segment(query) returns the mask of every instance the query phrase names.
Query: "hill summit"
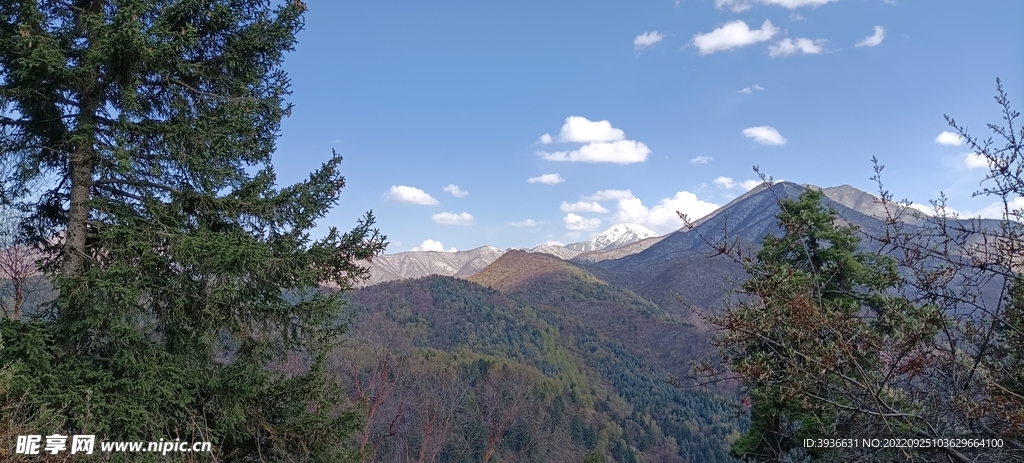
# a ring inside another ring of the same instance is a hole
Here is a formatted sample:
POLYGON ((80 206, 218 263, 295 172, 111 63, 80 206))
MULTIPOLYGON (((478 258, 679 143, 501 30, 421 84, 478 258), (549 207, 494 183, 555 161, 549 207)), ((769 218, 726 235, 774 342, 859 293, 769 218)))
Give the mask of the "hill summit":
POLYGON ((604 284, 585 271, 560 258, 543 253, 532 253, 521 250, 512 250, 505 253, 491 264, 482 270, 467 279, 483 286, 489 286, 502 291, 507 291, 545 279, 573 276, 585 281, 604 284))
POLYGON ((621 223, 612 226, 596 236, 592 239, 587 241, 566 245, 566 248, 583 252, 612 250, 644 239, 658 236, 657 233, 641 225, 633 223, 621 223))

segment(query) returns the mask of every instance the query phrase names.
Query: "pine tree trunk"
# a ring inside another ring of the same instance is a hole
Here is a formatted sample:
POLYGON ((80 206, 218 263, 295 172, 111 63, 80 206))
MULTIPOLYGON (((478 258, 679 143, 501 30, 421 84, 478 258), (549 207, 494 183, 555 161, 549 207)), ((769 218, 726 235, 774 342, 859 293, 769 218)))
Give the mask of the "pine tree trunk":
MULTIPOLYGON (((69 210, 65 241, 63 275, 70 279, 77 279, 84 271, 85 252, 87 237, 87 223, 89 216, 89 202, 93 176, 95 152, 94 153, 96 114, 102 99, 98 66, 91 62, 81 93, 79 113, 76 119, 75 135, 76 141, 75 151, 70 160, 70 173, 71 183, 69 199, 69 210)), ((94 0, 87 11, 79 14, 84 16, 102 14, 104 1, 94 0)), ((90 28, 87 18, 79 17, 78 27, 90 28)), ((94 47, 93 34, 91 30, 86 33, 90 49, 94 47)))

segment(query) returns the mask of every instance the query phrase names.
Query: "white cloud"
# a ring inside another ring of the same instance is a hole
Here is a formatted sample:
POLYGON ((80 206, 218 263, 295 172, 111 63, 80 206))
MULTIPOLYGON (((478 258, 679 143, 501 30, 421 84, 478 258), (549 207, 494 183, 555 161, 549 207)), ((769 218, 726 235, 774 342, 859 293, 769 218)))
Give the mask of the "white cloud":
POLYGON ((746 137, 754 139, 757 142, 763 145, 785 145, 787 141, 775 128, 768 126, 758 126, 744 129, 742 133, 746 137))
POLYGON ((786 38, 769 47, 769 57, 788 56, 796 53, 809 54, 819 54, 823 52, 824 39, 813 40, 805 38, 799 38, 795 39, 786 38))
POLYGON ((762 91, 766 89, 757 84, 754 84, 754 85, 747 87, 737 91, 738 93, 747 94, 751 94, 755 91, 762 91))
POLYGON ((542 222, 531 219, 525 219, 525 220, 514 222, 509 222, 506 224, 515 227, 534 227, 544 222, 542 222))
POLYGON ((986 157, 978 153, 970 152, 962 155, 965 166, 969 169, 982 168, 989 168, 988 161, 986 157))
POLYGON ((560 142, 570 142, 583 143, 583 147, 573 150, 554 152, 539 151, 538 154, 548 161, 586 162, 607 162, 623 164, 645 162, 650 150, 644 143, 625 139, 624 131, 613 127, 608 120, 592 121, 580 116, 569 116, 566 120, 557 137, 552 137, 548 134, 542 135, 540 139, 541 143, 560 142))
POLYGON ((584 197, 584 199, 595 201, 601 201, 625 199, 632 198, 633 194, 630 189, 622 190, 609 189, 596 192, 595 194, 588 197, 584 197))
POLYGON ((601 220, 597 218, 586 219, 574 213, 568 213, 563 220, 565 227, 570 230, 577 231, 588 231, 596 229, 600 226, 601 220))
POLYGON ((414 252, 421 251, 449 252, 457 252, 457 249, 453 247, 446 250, 441 242, 430 239, 426 239, 418 246, 410 250, 414 252))
POLYGON ((644 162, 651 151, 644 143, 631 140, 621 140, 613 142, 596 142, 587 144, 576 150, 549 153, 543 152, 538 153, 545 159, 551 161, 586 162, 606 162, 622 164, 628 164, 640 162, 644 162))
POLYGON ((540 176, 536 177, 532 177, 527 180, 530 183, 538 183, 551 185, 560 183, 564 182, 564 178, 563 180, 557 172, 553 174, 544 174, 540 176))
POLYGON ((665 36, 656 31, 651 31, 639 35, 634 39, 633 43, 636 50, 641 50, 650 47, 664 39, 665 36))
POLYGON ((707 164, 712 161, 714 160, 714 158, 710 156, 698 156, 692 159, 691 158, 690 163, 695 165, 702 164, 707 164))
POLYGON ((461 189, 458 185, 452 184, 444 187, 443 191, 449 193, 453 196, 458 198, 462 198, 467 196, 470 194, 466 191, 461 189))
MULTIPOLYGON (((578 116, 569 116, 566 120, 557 138, 557 141, 586 143, 593 142, 605 142, 622 140, 625 138, 624 131, 620 129, 612 127, 611 123, 607 120, 591 121, 584 117, 578 116)), ((542 135, 542 142, 544 138, 542 135)))
POLYGON ((885 31, 883 27, 875 25, 874 28, 874 34, 870 36, 866 37, 855 45, 857 47, 873 47, 881 44, 885 37, 885 31))
POLYGON ((943 131, 935 138, 934 142, 937 144, 949 146, 959 146, 963 144, 963 139, 957 134, 947 131, 943 131))
POLYGON ((702 55, 728 50, 770 40, 780 30, 766 19, 760 29, 752 30, 743 20, 735 20, 727 23, 709 33, 695 35, 692 41, 702 55))
POLYGON ((748 191, 764 183, 762 180, 749 179, 742 182, 739 185, 743 190, 748 191))
POLYGON ((934 208, 930 206, 925 205, 916 203, 911 203, 908 207, 928 215, 932 215, 934 212, 934 208))
POLYGON ((803 7, 818 7, 837 0, 715 0, 716 8, 729 8, 735 12, 740 12, 749 9, 755 4, 761 4, 775 6, 780 6, 791 10, 803 7))
POLYGON ((472 215, 466 212, 459 213, 445 212, 432 215, 433 221, 440 224, 462 226, 471 225, 474 219, 472 215))
MULTIPOLYGON (((1001 201, 995 202, 977 212, 966 212, 960 216, 973 217, 979 217, 989 219, 995 219, 1000 220, 1004 219, 1004 205, 1001 201)), ((1024 197, 1017 197, 1009 202, 1008 207, 1010 214, 1010 219, 1014 219, 1014 211, 1019 211, 1024 210, 1024 197)))
POLYGON ((789 18, 793 21, 802 21, 806 19, 799 13, 794 12, 789 15, 789 18))
POLYGON ((440 202, 432 197, 421 189, 403 185, 392 185, 388 193, 385 193, 385 198, 390 201, 413 204, 424 205, 436 205, 440 202))
POLYGON ((560 209, 563 212, 582 212, 605 213, 610 211, 597 202, 579 201, 575 203, 562 202, 560 209))
POLYGON ((646 207, 639 198, 620 199, 617 204, 618 210, 615 216, 618 223, 628 222, 644 225, 662 234, 676 230, 685 225, 677 215, 677 211, 684 213, 693 221, 715 211, 719 205, 698 199, 695 194, 685 191, 679 191, 673 197, 662 199, 658 204, 651 208, 646 207))
POLYGON ((713 183, 721 186, 725 188, 732 188, 736 185, 733 179, 728 177, 721 176, 713 180, 713 183))
POLYGON ((739 182, 734 181, 733 178, 721 176, 713 180, 713 183, 728 189, 741 188, 746 192, 763 183, 759 180, 750 179, 739 182))

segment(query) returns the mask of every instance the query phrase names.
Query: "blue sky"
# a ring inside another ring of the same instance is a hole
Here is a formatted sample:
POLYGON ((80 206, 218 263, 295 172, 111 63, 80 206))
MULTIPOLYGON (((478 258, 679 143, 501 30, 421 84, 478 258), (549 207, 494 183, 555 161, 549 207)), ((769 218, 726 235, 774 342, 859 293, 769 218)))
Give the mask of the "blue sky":
POLYGON ((328 157, 332 148, 345 156, 343 167, 348 182, 341 203, 323 223, 347 230, 361 213, 372 208, 391 243, 387 253, 426 248, 531 247, 549 241, 574 243, 619 222, 637 222, 664 234, 679 227, 674 210, 698 216, 728 202, 749 188, 753 164, 778 179, 824 186, 847 184, 872 192, 870 157, 877 156, 885 166, 886 185, 898 197, 924 203, 945 191, 954 210, 980 212, 995 198, 971 198, 985 172, 965 162, 967 148, 939 135, 947 129, 942 114, 950 114, 978 135, 989 135, 984 123, 997 122, 1000 114, 992 98, 999 76, 1017 109, 1024 109, 1024 1, 878 0, 438 1, 350 2, 307 0, 306 27, 284 65, 293 80, 295 111, 284 123, 275 162, 282 184, 300 180, 328 157))

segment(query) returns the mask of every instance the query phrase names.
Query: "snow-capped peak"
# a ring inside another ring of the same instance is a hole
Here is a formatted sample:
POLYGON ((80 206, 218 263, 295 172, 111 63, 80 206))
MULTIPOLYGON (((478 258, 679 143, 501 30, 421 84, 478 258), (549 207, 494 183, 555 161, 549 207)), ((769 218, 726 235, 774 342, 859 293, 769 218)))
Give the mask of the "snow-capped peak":
POLYGON ((606 250, 614 249, 644 239, 658 236, 657 233, 641 225, 632 223, 624 223, 614 225, 588 241, 567 245, 568 248, 581 251, 606 250))

